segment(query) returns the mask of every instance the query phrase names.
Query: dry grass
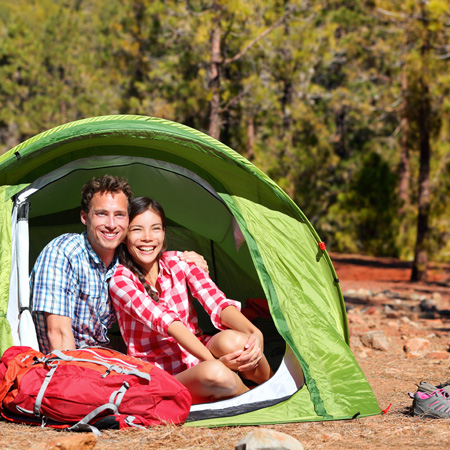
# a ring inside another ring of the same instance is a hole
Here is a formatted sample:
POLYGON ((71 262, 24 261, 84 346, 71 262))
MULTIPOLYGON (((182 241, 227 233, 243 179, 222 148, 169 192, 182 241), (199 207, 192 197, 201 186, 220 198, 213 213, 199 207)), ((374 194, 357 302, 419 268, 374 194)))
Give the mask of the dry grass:
MULTIPOLYGON (((424 358, 408 359, 400 347, 400 337, 398 342, 392 339, 392 352, 374 352, 368 357, 359 360, 360 364, 372 387, 382 410, 392 403, 390 410, 386 415, 343 421, 320 422, 271 425, 265 427, 289 434, 299 440, 307 450, 320 449, 351 449, 374 448, 379 449, 402 448, 446 448, 450 437, 450 428, 446 420, 421 419, 410 414, 411 401, 406 393, 415 389, 415 384, 424 379, 436 382, 442 381, 448 378, 448 362, 424 358)), ((234 449, 237 442, 256 427, 237 427, 210 429, 206 428, 188 428, 171 426, 165 427, 161 426, 145 430, 130 429, 119 431, 104 431, 95 446, 95 450, 146 450, 163 449, 168 450, 191 449, 234 449)), ((0 422, 0 447, 5 450, 29 449, 38 442, 48 441, 58 436, 59 431, 0 422)))
MULTIPOLYGON (((388 352, 372 351, 367 354, 356 354, 361 367, 372 387, 382 410, 392 404, 387 415, 341 421, 284 424, 264 426, 288 434, 299 440, 307 450, 326 449, 345 450, 408 448, 429 449, 436 448, 442 449, 450 447, 450 429, 448 420, 424 419, 412 416, 410 410, 412 402, 407 393, 415 390, 415 384, 424 379, 436 383, 449 379, 449 359, 408 358, 403 350, 404 339, 416 336, 429 338, 432 351, 446 351, 449 347, 448 331, 450 327, 450 321, 444 317, 438 323, 418 318, 411 324, 386 318, 381 304, 375 315, 365 316, 365 324, 350 324, 351 330, 355 336, 371 329, 382 329, 390 342, 391 348, 388 352)), ((170 450, 191 449, 216 450, 234 449, 237 442, 256 427, 236 427, 211 429, 168 426, 143 430, 131 429, 119 431, 104 431, 95 446, 95 450, 149 450, 160 449, 170 450)), ((6 450, 28 449, 37 443, 47 442, 59 435, 57 430, 0 422, 0 448, 6 450)), ((388 288, 398 291, 399 283, 387 272, 382 274, 382 282, 379 290, 388 288), (383 280, 394 280, 390 285, 383 280)), ((338 266, 338 274, 345 290, 345 276, 350 276, 352 265, 338 266)), ((408 289, 432 292, 435 287, 414 285, 408 289)), ((450 298, 450 288, 441 285, 439 289, 445 300, 450 298)), ((367 276, 358 280, 363 288, 368 286, 367 276)), ((357 287, 354 276, 349 287, 357 287)), ((366 261, 363 267, 367 272, 366 261)))

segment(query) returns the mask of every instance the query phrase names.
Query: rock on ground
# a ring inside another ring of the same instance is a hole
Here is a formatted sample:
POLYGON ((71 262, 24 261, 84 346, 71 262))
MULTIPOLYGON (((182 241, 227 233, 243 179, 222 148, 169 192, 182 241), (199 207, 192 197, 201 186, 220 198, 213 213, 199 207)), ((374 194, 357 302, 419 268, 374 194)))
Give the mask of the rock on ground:
POLYGON ((426 339, 420 338, 412 338, 407 341, 404 346, 404 351, 407 353, 422 353, 428 351, 430 348, 430 341, 426 339))
POLYGON ((304 450, 303 445, 296 439, 284 433, 278 432, 268 429, 261 428, 248 434, 236 445, 235 450, 304 450))
POLYGON ((71 435, 61 436, 57 438, 52 439, 48 441, 39 443, 32 446, 29 450, 90 450, 96 445, 97 441, 97 436, 91 433, 87 434, 83 434, 77 435, 71 435))
POLYGON ((365 334, 361 337, 361 342, 367 347, 382 351, 387 351, 390 349, 390 345, 387 339, 382 330, 375 330, 377 331, 372 331, 365 334))

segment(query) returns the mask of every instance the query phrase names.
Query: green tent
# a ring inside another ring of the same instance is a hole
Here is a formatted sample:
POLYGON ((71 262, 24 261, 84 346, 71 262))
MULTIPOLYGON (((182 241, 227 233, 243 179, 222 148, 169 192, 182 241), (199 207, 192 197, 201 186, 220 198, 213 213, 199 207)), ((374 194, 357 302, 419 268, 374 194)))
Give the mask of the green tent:
POLYGON ((99 117, 68 123, 40 134, 15 147, 0 157, 1 238, 0 265, 0 334, 1 353, 10 346, 35 342, 28 306, 28 273, 41 249, 54 237, 64 232, 79 232, 83 229, 79 217, 80 188, 89 178, 104 174, 127 176, 136 196, 145 195, 155 198, 164 206, 168 219, 169 248, 194 250, 204 255, 209 264, 211 276, 225 293, 245 305, 253 298, 267 298, 272 319, 261 318, 260 324, 269 344, 273 337, 280 359, 273 362, 276 373, 273 379, 243 395, 229 401, 193 406, 187 426, 242 425, 342 419, 379 414, 380 410, 372 391, 349 347, 346 313, 339 282, 329 257, 317 233, 293 201, 267 176, 237 153, 209 136, 180 124, 152 117, 120 115, 99 117))

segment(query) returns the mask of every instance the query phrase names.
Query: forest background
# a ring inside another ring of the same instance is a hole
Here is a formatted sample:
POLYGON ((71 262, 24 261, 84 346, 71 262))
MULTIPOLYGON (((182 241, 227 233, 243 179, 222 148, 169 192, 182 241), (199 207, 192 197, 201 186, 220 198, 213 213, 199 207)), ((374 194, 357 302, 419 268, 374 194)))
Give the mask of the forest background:
POLYGON ((450 0, 18 0, 0 1, 0 154, 38 133, 73 120, 107 114, 141 114, 173 120, 203 131, 227 144, 263 170, 288 193, 308 217, 331 250, 402 258, 413 261, 412 279, 425 281, 428 260, 447 261, 450 254, 450 126, 450 0))

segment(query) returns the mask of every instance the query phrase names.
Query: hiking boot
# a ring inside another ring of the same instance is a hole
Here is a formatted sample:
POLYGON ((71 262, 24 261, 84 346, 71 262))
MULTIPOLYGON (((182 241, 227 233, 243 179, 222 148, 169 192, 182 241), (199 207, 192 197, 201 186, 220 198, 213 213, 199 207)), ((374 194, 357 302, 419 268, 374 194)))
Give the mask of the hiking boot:
POLYGON ((430 395, 435 391, 438 389, 444 389, 449 395, 450 393, 450 380, 449 380, 444 383, 440 384, 436 386, 432 384, 422 380, 418 386, 418 392, 421 392, 430 395))
POLYGON ((432 384, 422 380, 418 386, 418 392, 419 392, 430 395, 435 391, 439 388, 438 387, 432 384))
MULTIPOLYGON (((436 389, 430 394, 426 393, 420 390, 417 391, 414 395, 410 394, 413 399, 413 407, 414 415, 420 415, 421 417, 438 418, 450 418, 450 394, 444 389, 436 389)), ((433 385, 426 386, 421 384, 420 388, 427 389, 433 385)))
POLYGON ((450 380, 448 380, 444 383, 440 384, 436 386, 439 389, 443 389, 449 393, 450 395, 450 380))

